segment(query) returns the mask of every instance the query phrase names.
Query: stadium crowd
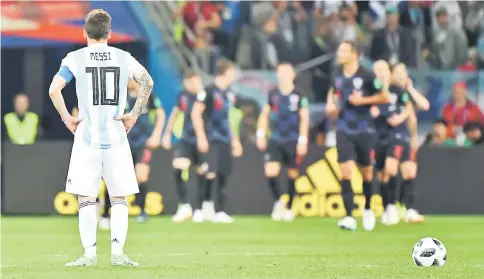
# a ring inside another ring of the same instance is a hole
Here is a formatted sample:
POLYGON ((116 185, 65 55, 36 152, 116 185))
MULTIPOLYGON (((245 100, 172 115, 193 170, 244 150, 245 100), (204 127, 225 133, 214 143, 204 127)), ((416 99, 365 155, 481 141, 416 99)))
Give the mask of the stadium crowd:
MULTIPOLYGON (((311 73, 312 87, 316 93, 313 99, 317 102, 325 102, 333 69, 333 54, 340 42, 349 40, 356 42, 364 57, 372 61, 385 60, 391 64, 402 62, 410 68, 425 70, 457 70, 463 72, 475 72, 482 68, 484 56, 484 5, 475 1, 260 1, 256 2, 242 1, 178 1, 177 15, 186 23, 185 27, 192 30, 195 36, 184 36, 186 45, 198 53, 207 53, 212 60, 222 55, 234 61, 243 69, 253 69, 274 70, 279 61, 289 61, 295 65, 327 55, 328 59, 313 68, 311 73)), ((469 127, 482 127, 484 116, 479 106, 468 98, 467 86, 465 82, 457 82, 453 87, 452 98, 442 111, 442 119, 437 119, 436 123, 445 123, 448 138, 454 140, 457 136, 470 137, 469 131, 478 131, 469 127)), ((214 63, 207 63, 205 70, 210 71, 214 63)), ((428 138, 438 133, 434 130, 428 138)), ((464 141, 457 140, 458 144, 462 145, 464 141)))

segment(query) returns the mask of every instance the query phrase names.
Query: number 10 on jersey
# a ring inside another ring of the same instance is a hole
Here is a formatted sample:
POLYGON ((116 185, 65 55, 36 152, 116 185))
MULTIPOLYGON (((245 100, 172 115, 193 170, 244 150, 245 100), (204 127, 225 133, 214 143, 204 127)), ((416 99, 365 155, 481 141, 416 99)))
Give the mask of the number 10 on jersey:
POLYGON ((120 71, 120 67, 86 67, 86 74, 91 74, 92 82, 93 105, 108 105, 117 106, 119 101, 119 91, 120 71))

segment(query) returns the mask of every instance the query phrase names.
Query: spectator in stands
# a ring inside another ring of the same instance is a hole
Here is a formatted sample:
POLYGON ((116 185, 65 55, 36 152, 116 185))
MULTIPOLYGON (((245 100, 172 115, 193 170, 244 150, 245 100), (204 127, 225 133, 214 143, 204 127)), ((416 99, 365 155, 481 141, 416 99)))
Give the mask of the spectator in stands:
POLYGON ((447 135, 452 138, 460 135, 464 132, 462 129, 465 123, 470 122, 475 122, 484 123, 484 116, 478 105, 474 102, 468 99, 468 95, 467 86, 465 82, 457 82, 453 87, 453 95, 452 99, 448 104, 444 106, 442 114, 443 119, 447 122, 447 135))
POLYGON ((221 25, 221 20, 219 12, 219 6, 209 2, 188 1, 183 8, 183 18, 189 30, 184 30, 185 38, 185 43, 188 47, 193 48, 199 63, 204 71, 209 72, 213 71, 219 55, 219 49, 212 46, 213 40, 213 31, 219 29, 221 25))
POLYGON ((409 31, 399 25, 399 15, 397 7, 391 7, 387 9, 386 13, 387 27, 375 33, 371 42, 370 57, 373 60, 384 60, 393 65, 399 62, 405 63, 408 67, 416 67, 417 63, 416 42, 409 31))
POLYGON ((433 31, 432 44, 430 49, 424 49, 423 53, 425 58, 429 61, 432 66, 444 69, 455 69, 467 61, 467 55, 468 41, 463 29, 456 24, 449 24, 449 14, 445 7, 436 10, 437 26, 433 31), (437 60, 430 54, 435 52, 437 60))
MULTIPOLYGON (((334 52, 336 47, 336 43, 332 37, 332 32, 329 19, 325 18, 321 18, 317 20, 311 50, 311 60, 334 52)), ((329 90, 330 82, 330 77, 333 64, 332 63, 333 59, 329 59, 325 62, 320 64, 313 69, 313 74, 312 83, 316 102, 326 102, 327 91, 329 90)))
POLYGON ((217 45, 222 46, 226 57, 230 60, 235 60, 236 51, 242 31, 243 24, 250 24, 250 13, 251 1, 228 0, 218 2, 219 10, 222 21, 220 29, 214 31, 214 40, 217 45))
MULTIPOLYGON (((448 147, 453 146, 457 146, 456 141, 453 139, 448 137, 447 134, 447 129, 446 127, 448 123, 443 119, 438 119, 433 122, 432 129, 432 133, 428 135, 427 136, 424 143, 426 144, 438 146, 446 146, 448 147)), ((466 142, 467 146, 469 146, 472 144, 470 142, 466 142)))
POLYGON ((484 127, 481 123, 475 122, 469 122, 465 124, 463 129, 467 139, 468 139, 475 145, 479 145, 484 143, 484 127))
POLYGON ((188 1, 183 7, 183 20, 193 33, 195 37, 191 38, 185 31, 185 42, 188 47, 206 50, 212 41, 212 37, 211 30, 220 28, 221 23, 221 19, 216 6, 209 2, 188 1))
POLYGON ((360 48, 364 46, 366 42, 364 37, 357 22, 357 10, 355 5, 343 4, 340 8, 339 13, 338 20, 334 20, 331 27, 334 35, 338 42, 349 41, 355 42, 360 48))
POLYGON ((468 58, 467 62, 459 67, 459 71, 464 72, 475 72, 477 69, 477 52, 476 48, 469 48, 468 53, 468 58))
POLYGON ((455 28, 462 30, 463 22, 463 18, 461 9, 459 5, 459 1, 449 1, 437 1, 431 6, 432 22, 432 27, 434 30, 440 28, 439 11, 446 11, 446 14, 449 18, 450 25, 455 28))
POLYGON ((272 4, 265 3, 261 2, 253 5, 251 20, 252 20, 252 28, 246 32, 247 38, 241 42, 238 48, 236 61, 239 66, 244 69, 275 69, 279 61, 287 61, 294 62, 294 54, 286 41, 281 35, 277 33, 279 20, 278 15, 272 4))
POLYGON ((310 29, 309 22, 309 16, 299 0, 294 1, 290 1, 290 5, 285 1, 275 0, 273 2, 273 6, 278 15, 278 27, 277 35, 273 38, 277 40, 282 40, 286 47, 291 53, 292 58, 291 62, 294 64, 301 63, 309 58, 310 29))
POLYGON ((29 111, 29 98, 24 94, 20 93, 15 96, 14 101, 14 112, 7 113, 4 117, 4 122, 8 136, 10 140, 13 144, 22 145, 30 145, 34 143, 37 137, 38 129, 39 119, 37 114, 29 111))

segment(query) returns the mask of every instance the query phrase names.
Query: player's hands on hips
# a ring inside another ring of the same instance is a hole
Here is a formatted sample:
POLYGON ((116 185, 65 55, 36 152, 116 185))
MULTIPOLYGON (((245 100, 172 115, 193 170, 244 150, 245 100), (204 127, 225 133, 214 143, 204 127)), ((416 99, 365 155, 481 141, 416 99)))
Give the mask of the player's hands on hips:
POLYGON ((297 143, 296 148, 296 152, 298 156, 304 156, 306 155, 308 150, 308 146, 307 143, 297 143))
POLYGON ((126 114, 119 116, 121 117, 116 118, 116 120, 119 120, 123 122, 126 132, 128 133, 128 135, 132 128, 135 124, 137 120, 137 118, 132 112, 126 114))
POLYGON ((65 117, 63 121, 68 129, 70 130, 72 134, 76 134, 75 133, 77 129, 78 125, 83 119, 79 119, 70 115, 69 115, 65 117))
POLYGON ((171 148, 171 140, 170 135, 167 135, 163 136, 162 142, 161 144, 163 149, 168 150, 172 149, 171 148))
POLYGON ((257 137, 256 142, 257 148, 261 151, 262 151, 266 150, 267 146, 267 138, 264 136, 259 136, 261 137, 257 137))
POLYGON ((150 136, 152 137, 148 138, 146 146, 151 149, 157 149, 161 144, 161 140, 159 136, 150 136))
POLYGON ((376 118, 380 115, 380 111, 378 106, 374 105, 370 108, 370 113, 373 118, 376 118))
POLYGON ((197 138, 197 147, 200 152, 204 153, 208 152, 209 148, 209 145, 207 139, 204 137, 201 137, 197 138))
POLYGON ((235 157, 240 157, 243 153, 243 148, 241 144, 240 140, 232 140, 231 147, 232 145, 232 155, 235 157))

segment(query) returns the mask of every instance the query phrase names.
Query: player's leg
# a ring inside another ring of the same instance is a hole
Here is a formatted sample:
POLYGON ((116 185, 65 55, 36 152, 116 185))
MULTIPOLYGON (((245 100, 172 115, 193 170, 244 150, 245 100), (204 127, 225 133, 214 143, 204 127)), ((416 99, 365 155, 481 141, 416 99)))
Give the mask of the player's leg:
POLYGON ((187 185, 186 181, 183 176, 183 172, 189 170, 191 163, 190 159, 186 155, 182 154, 183 150, 180 150, 178 154, 175 153, 175 157, 172 162, 174 170, 176 191, 178 196, 179 203, 178 208, 176 214, 171 218, 175 222, 182 222, 192 217, 192 209, 188 201, 188 196, 187 185))
POLYGON ((205 220, 213 220, 215 216, 215 204, 213 200, 213 183, 214 179, 208 179, 204 176, 207 173, 208 165, 204 156, 198 152, 196 145, 194 144, 192 147, 192 162, 195 162, 196 165, 198 165, 197 170, 198 179, 197 177, 200 192, 201 204, 201 209, 205 220))
POLYGON ((354 166, 356 157, 355 148, 354 142, 349 137, 349 136, 341 132, 337 132, 337 141, 336 141, 338 156, 338 160, 341 173, 341 181, 340 181, 342 189, 341 192, 346 213, 346 217, 338 221, 338 226, 343 229, 350 230, 355 230, 357 226, 356 221, 352 216, 352 212, 354 208, 354 194, 351 183, 352 173, 354 166))
POLYGON ((362 187, 365 198, 365 203, 362 221, 363 221, 363 228, 368 231, 370 231, 374 229, 376 223, 376 219, 373 211, 371 208, 371 199, 373 195, 373 178, 374 170, 373 166, 375 158, 375 135, 369 133, 367 134, 363 134, 358 137, 358 141, 355 143, 356 147, 357 161, 362 175, 363 183, 362 187))
POLYGON ((98 195, 98 191, 101 180, 101 169, 102 167, 100 153, 96 150, 82 143, 74 143, 72 150, 68 174, 66 184, 66 192, 73 194, 78 196, 79 206, 79 220, 78 224, 81 242, 84 248, 84 255, 75 261, 67 263, 66 266, 93 266, 97 265, 96 237, 97 229, 97 222, 96 199, 98 195))
POLYGON ((386 187, 388 192, 388 205, 387 207, 388 221, 391 226, 399 222, 399 218, 398 209, 396 205, 398 193, 397 193, 399 185, 399 178, 398 176, 400 160, 401 160, 403 153, 405 147, 403 142, 399 141, 394 141, 389 144, 387 155, 385 162, 384 174, 386 184, 382 187, 386 187))
POLYGON ((264 172, 268 182, 268 185, 272 195, 274 203, 272 212, 270 217, 275 221, 279 221, 282 219, 284 212, 284 203, 281 199, 281 192, 279 182, 279 176, 281 168, 281 153, 278 144, 272 141, 271 140, 268 144, 266 152, 264 156, 265 163, 264 164, 264 172))
POLYGON ((111 204, 108 192, 104 183, 102 183, 102 187, 104 187, 105 188, 103 210, 103 212, 100 219, 99 226, 101 230, 109 230, 109 226, 110 218, 109 220, 110 214, 109 216, 109 211, 111 207, 111 204))
POLYGON ((407 209, 405 221, 409 223, 420 223, 424 221, 424 217, 416 210, 415 205, 415 179, 417 175, 417 164, 415 156, 411 155, 409 160, 402 163, 401 169, 403 181, 401 186, 403 189, 403 198, 402 200, 407 209))
POLYGON ((283 217, 284 221, 291 221, 295 218, 292 209, 292 205, 296 194, 295 181, 299 176, 299 168, 297 160, 296 143, 289 143, 284 146, 283 159, 283 163, 286 168, 287 166, 288 184, 288 195, 289 197, 286 210, 283 217))
POLYGON ((140 207, 141 211, 136 220, 140 223, 146 222, 148 218, 146 212, 145 213, 146 198, 148 191, 148 187, 147 183, 149 178, 150 172, 150 163, 152 156, 152 152, 150 149, 142 147, 144 148, 133 149, 132 155, 135 165, 135 169, 136 177, 139 187, 139 192, 136 196, 136 204, 140 207))
POLYGON ((231 223, 234 221, 233 218, 226 213, 226 194, 228 179, 232 171, 232 151, 230 143, 219 143, 216 145, 217 151, 217 180, 216 191, 217 193, 216 198, 215 209, 216 213, 215 215, 214 222, 221 223, 231 223))
POLYGON ((206 179, 208 163, 201 163, 197 160, 202 156, 198 154, 194 161, 195 161, 198 166, 196 167, 197 179, 197 188, 198 188, 197 192, 195 209, 193 213, 192 221, 196 223, 200 223, 205 221, 205 219, 212 220, 215 214, 213 209, 213 214, 210 214, 206 219, 203 210, 203 206, 206 206, 205 202, 207 183, 207 177, 206 179))
POLYGON ((387 151, 387 144, 379 142, 381 143, 377 143, 375 150, 375 162, 376 178, 374 183, 378 184, 377 190, 378 188, 382 199, 382 205, 384 210, 381 216, 381 223, 388 225, 388 215, 386 209, 389 202, 388 199, 388 191, 387 187, 384 187, 389 179, 384 179, 384 170, 387 151))
POLYGON ((207 221, 213 221, 215 214, 211 216, 206 215, 202 210, 204 204, 204 200, 206 195, 206 187, 211 187, 214 181, 217 177, 217 171, 218 157, 217 144, 210 144, 208 152, 204 153, 197 153, 198 159, 204 162, 199 166, 203 167, 203 171, 199 168, 199 175, 204 175, 204 179, 199 177, 198 181, 199 185, 199 191, 197 197, 197 203, 196 208, 193 214, 192 221, 196 223, 201 223, 207 221))
POLYGON ((111 232, 111 265, 120 266, 139 266, 139 263, 133 261, 126 256, 123 251, 127 236, 128 228, 128 211, 127 196, 139 193, 139 190, 133 162, 129 146, 127 144, 123 146, 102 150, 102 175, 106 184, 111 200, 111 220, 110 224, 111 232))

